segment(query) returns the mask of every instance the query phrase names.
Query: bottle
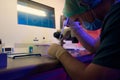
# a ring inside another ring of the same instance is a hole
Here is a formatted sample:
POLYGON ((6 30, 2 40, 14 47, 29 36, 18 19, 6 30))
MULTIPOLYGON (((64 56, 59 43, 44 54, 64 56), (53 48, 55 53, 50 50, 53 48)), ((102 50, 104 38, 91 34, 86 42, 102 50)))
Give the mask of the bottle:
POLYGON ((2 53, 2 40, 0 38, 0 53, 2 53))
POLYGON ((29 46, 29 53, 33 53, 33 47, 31 46, 29 46))

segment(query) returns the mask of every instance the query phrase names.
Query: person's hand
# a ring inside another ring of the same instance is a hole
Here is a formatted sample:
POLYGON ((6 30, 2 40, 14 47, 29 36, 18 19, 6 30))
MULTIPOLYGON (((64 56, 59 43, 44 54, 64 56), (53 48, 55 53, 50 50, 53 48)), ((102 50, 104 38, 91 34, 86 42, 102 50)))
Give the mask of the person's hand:
POLYGON ((68 52, 61 46, 57 44, 52 44, 48 49, 48 54, 54 58, 60 59, 58 58, 63 54, 68 52))
POLYGON ((63 25, 69 27, 73 28, 80 27, 80 22, 76 21, 71 20, 73 19, 68 18, 67 19, 63 21, 63 25))

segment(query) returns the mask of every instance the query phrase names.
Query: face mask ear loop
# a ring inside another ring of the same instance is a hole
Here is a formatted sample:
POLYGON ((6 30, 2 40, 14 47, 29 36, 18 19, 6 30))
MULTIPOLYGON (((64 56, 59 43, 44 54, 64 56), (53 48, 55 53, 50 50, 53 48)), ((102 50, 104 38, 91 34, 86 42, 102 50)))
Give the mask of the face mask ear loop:
POLYGON ((88 6, 88 10, 90 10, 95 20, 96 16, 95 18, 96 15, 93 10, 94 9, 90 8, 89 4, 88 6))
POLYGON ((90 17, 92 13, 92 17, 94 18, 95 21, 95 16, 93 11, 90 7, 88 4, 88 11, 89 11, 91 12, 87 14, 90 14, 90 17))
POLYGON ((93 9, 91 9, 91 11, 93 15, 94 19, 96 19, 96 15, 93 9))
MULTIPOLYGON (((89 4, 88 6, 87 4, 83 2, 85 5, 86 6, 88 7, 88 10, 86 11, 89 11, 89 4)), ((85 15, 87 20, 89 19, 88 16, 85 15)))

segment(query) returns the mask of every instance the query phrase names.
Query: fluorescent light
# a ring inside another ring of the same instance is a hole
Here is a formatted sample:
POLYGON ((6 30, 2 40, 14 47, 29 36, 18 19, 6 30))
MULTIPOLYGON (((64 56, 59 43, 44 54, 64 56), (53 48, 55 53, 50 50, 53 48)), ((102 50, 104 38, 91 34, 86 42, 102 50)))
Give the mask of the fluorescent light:
POLYGON ((47 16, 45 12, 41 10, 35 9, 27 6, 19 5, 18 3, 17 8, 18 11, 28 13, 33 15, 42 16, 44 17, 47 16))

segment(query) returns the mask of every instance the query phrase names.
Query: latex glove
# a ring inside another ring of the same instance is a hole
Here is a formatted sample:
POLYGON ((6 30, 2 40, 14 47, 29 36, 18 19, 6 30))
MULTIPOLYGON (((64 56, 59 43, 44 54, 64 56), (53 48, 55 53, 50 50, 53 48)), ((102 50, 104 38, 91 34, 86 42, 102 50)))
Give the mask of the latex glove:
POLYGON ((58 44, 52 44, 48 49, 48 54, 54 58, 60 59, 59 58, 60 56, 65 53, 68 53, 63 47, 58 44))

